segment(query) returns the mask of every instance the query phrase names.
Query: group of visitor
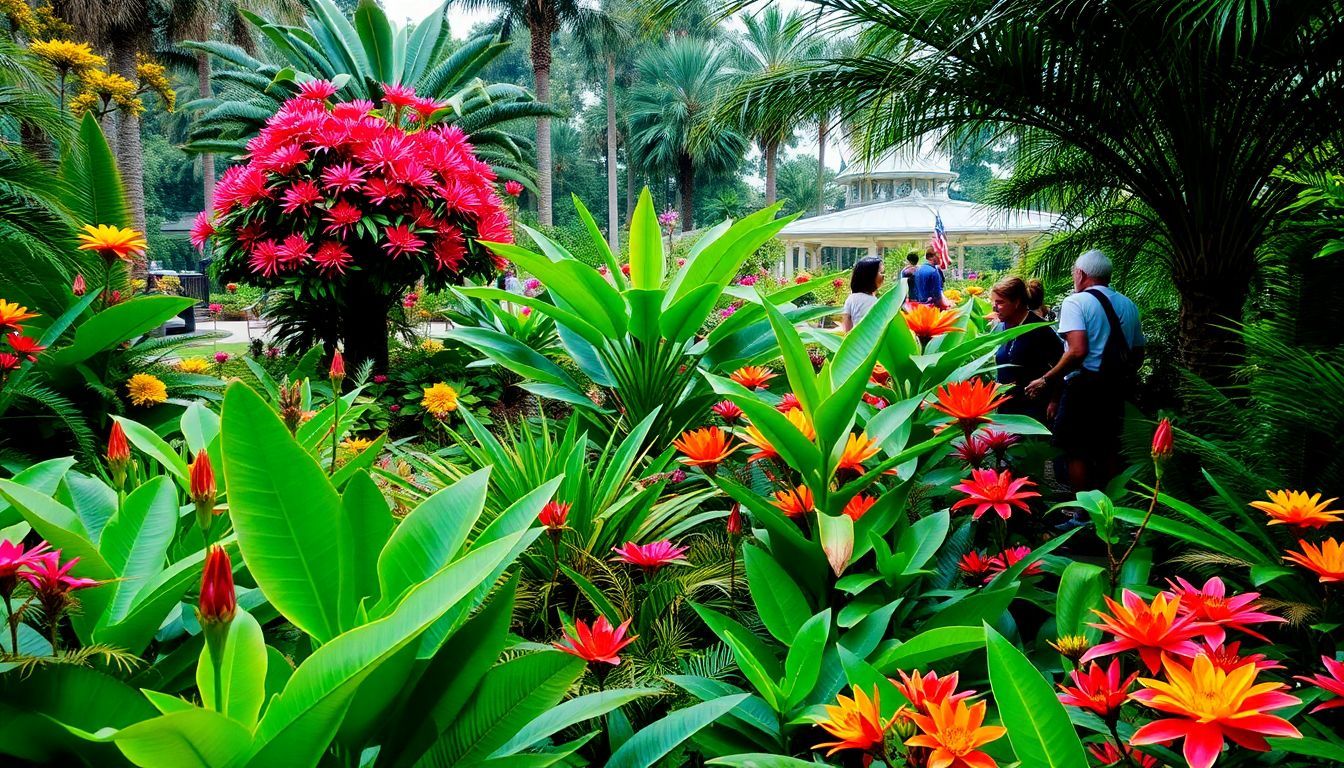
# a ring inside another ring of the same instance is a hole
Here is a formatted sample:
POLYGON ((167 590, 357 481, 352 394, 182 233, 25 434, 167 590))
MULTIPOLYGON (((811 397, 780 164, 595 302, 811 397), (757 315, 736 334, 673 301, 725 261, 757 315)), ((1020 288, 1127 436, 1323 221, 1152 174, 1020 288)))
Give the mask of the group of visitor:
MULTIPOLYGON (((1025 325, 1034 326, 1001 344, 996 353, 998 383, 1011 388, 1009 401, 998 410, 1003 413, 1027 415, 1051 427, 1054 441, 1061 455, 1058 465, 1061 478, 1076 490, 1099 488, 1119 472, 1119 446, 1125 400, 1130 394, 1146 345, 1135 303, 1109 287, 1113 264, 1103 252, 1093 249, 1079 256, 1073 268, 1073 291, 1058 307, 1058 326, 1051 326, 1041 281, 1009 277, 992 286, 990 297, 999 332, 1025 325)), ((841 326, 847 332, 869 312, 883 283, 882 260, 868 256, 857 263, 851 273, 851 293, 843 305, 841 326)), ((932 248, 928 250, 922 264, 913 252, 901 272, 910 302, 946 308, 943 273, 932 248)))

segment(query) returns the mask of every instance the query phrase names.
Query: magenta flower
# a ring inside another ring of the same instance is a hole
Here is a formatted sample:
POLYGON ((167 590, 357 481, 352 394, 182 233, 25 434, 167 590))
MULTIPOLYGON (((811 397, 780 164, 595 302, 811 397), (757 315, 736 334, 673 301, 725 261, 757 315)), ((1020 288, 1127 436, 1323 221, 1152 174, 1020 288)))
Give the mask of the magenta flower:
POLYGON ((612 559, 638 566, 650 572, 654 572, 663 567, 671 564, 686 563, 684 555, 688 548, 675 546, 671 541, 663 540, 644 545, 628 542, 622 546, 612 548, 618 555, 612 559))

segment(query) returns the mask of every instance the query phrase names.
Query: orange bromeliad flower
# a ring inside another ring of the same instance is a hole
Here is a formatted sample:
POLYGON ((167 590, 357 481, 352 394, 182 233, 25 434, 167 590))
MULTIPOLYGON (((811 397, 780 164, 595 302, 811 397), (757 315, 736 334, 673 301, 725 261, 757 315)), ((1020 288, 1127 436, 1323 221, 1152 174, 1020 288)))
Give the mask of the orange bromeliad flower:
POLYGON ((957 501, 951 507, 954 511, 963 507, 974 506, 972 517, 977 520, 987 511, 992 510, 1004 520, 1009 520, 1015 507, 1025 513, 1030 511, 1028 499, 1041 496, 1036 492, 1028 489, 1036 484, 1026 478, 1014 478, 1009 470, 999 472, 992 469, 972 469, 972 476, 952 488, 966 494, 966 498, 957 501))
POLYGON ((1159 593, 1150 604, 1131 591, 1125 590, 1122 595, 1122 603, 1117 603, 1108 596, 1104 597, 1110 614, 1093 609, 1102 622, 1090 625, 1117 636, 1115 640, 1091 648, 1082 658, 1082 663, 1112 654, 1135 650, 1152 673, 1156 673, 1161 667, 1163 653, 1192 658, 1200 653, 1200 647, 1192 640, 1206 633, 1208 625, 1198 622, 1193 615, 1180 611, 1181 600, 1159 593))
POLYGON ((1270 518, 1269 525, 1284 524, 1300 528, 1319 528, 1338 521, 1344 510, 1332 510, 1327 508, 1337 499, 1331 498, 1321 502, 1321 493, 1309 495, 1305 492, 1288 490, 1266 491, 1269 501, 1252 501, 1249 505, 1266 513, 1270 518))
MULTIPOLYGON (((748 425, 741 436, 742 441, 757 448, 757 452, 748 457, 748 462, 764 459, 770 459, 778 457, 778 452, 765 436, 753 425, 748 425)), ((789 422, 809 441, 815 440, 816 435, 815 429, 810 419, 800 408, 788 411, 785 415, 789 422)))
POLYGON ((119 259, 129 261, 135 256, 143 254, 148 245, 143 235, 134 229, 105 225, 85 225, 78 238, 81 243, 79 250, 92 250, 109 259, 119 259))
POLYGON ((847 441, 836 467, 837 472, 851 471, 860 475, 864 470, 863 463, 879 452, 879 447, 876 441, 869 438, 865 431, 864 432, 857 435, 852 433, 848 437, 847 441))
POLYGON ((975 696, 975 691, 956 692, 960 674, 956 672, 941 678, 933 670, 923 675, 917 670, 910 674, 898 669, 899 681, 891 681, 916 710, 927 715, 932 707, 946 702, 952 704, 975 696))
POLYGON ((785 515, 791 518, 800 516, 812 511, 814 507, 814 498, 811 490, 806 485, 799 485, 795 489, 778 491, 773 494, 775 500, 770 503, 782 511, 785 515))
POLYGON ((1000 386, 995 382, 988 383, 979 379, 972 379, 965 381, 946 384, 936 390, 936 401, 930 405, 936 409, 953 417, 968 434, 979 424, 989 422, 988 414, 1008 400, 1007 396, 999 396, 1000 386))
POLYGON ((769 388, 768 380, 779 375, 762 366, 743 366, 730 374, 730 379, 749 389, 769 388))
POLYGON ((738 446, 730 445, 730 437, 716 426, 695 430, 689 430, 673 441, 673 445, 685 455, 680 461, 688 466, 699 467, 708 471, 712 470, 734 452, 738 446))
POLYGON ((20 331, 22 322, 39 316, 39 314, 28 312, 27 307, 19 305, 18 303, 0 299, 0 330, 11 328, 16 331, 20 331))
POLYGON ((836 705, 825 705, 826 717, 814 719, 817 724, 838 740, 814 745, 814 749, 829 747, 828 756, 845 749, 856 749, 866 751, 883 748, 887 729, 897 720, 895 715, 884 721, 881 715, 879 693, 876 685, 871 698, 860 688, 856 686, 852 688, 853 699, 839 694, 836 705))
POLYGON ((1139 728, 1129 740, 1134 745, 1166 744, 1184 738, 1184 756, 1191 768, 1210 768, 1215 762, 1227 738, 1243 748, 1262 752, 1270 749, 1266 736, 1301 738, 1300 732, 1286 720, 1266 712, 1299 704, 1301 700, 1282 692, 1287 686, 1274 682, 1255 683, 1257 669, 1251 662, 1229 672, 1216 667, 1206 655, 1200 654, 1189 668, 1169 657, 1162 661, 1168 681, 1142 677, 1139 682, 1145 689, 1131 693, 1132 698, 1162 712, 1176 716, 1152 721, 1139 728))
POLYGON ((878 498, 859 494, 849 500, 842 511, 843 514, 851 518, 852 520, 857 521, 861 518, 875 505, 878 498))
POLYGON ((943 310, 929 304, 916 304, 903 311, 902 314, 908 327, 921 342, 925 344, 935 336, 941 335, 956 330, 956 322, 958 315, 957 310, 943 310))
POLYGON ((983 700, 970 705, 963 701, 952 702, 946 700, 930 706, 928 714, 912 713, 909 719, 923 732, 906 740, 906 746, 931 748, 927 766, 941 768, 997 768, 997 762, 979 748, 1004 736, 1007 730, 1000 726, 984 726, 983 722, 987 705, 983 700))
POLYGON ((1299 540, 1301 552, 1288 552, 1284 559, 1295 563, 1316 573, 1321 583, 1344 582, 1344 545, 1333 537, 1326 540, 1318 547, 1304 540, 1299 540))

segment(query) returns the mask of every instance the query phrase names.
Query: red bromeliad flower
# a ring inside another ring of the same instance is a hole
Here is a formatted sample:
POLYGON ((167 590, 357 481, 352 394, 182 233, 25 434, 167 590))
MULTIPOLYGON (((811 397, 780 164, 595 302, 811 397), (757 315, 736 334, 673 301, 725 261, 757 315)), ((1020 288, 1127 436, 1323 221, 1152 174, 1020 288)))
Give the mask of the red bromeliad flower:
POLYGON ((1180 613, 1180 598, 1169 599, 1166 595, 1159 593, 1150 604, 1131 591, 1123 590, 1121 603, 1117 603, 1108 596, 1104 596, 1110 614, 1093 609, 1102 622, 1090 625, 1114 635, 1117 639, 1091 648, 1082 658, 1083 662, 1126 651, 1137 651, 1150 671, 1156 673, 1161 667, 1163 653, 1185 657, 1194 657, 1200 653, 1200 647, 1192 640, 1205 634, 1208 627, 1196 621, 1192 615, 1180 613))
POLYGON ((788 517, 792 518, 799 517, 808 513, 815 509, 812 491, 806 485, 800 485, 793 489, 788 489, 777 491, 773 494, 775 500, 770 502, 788 517))
POLYGON ((6 338, 8 343, 16 355, 24 357, 30 362, 36 362, 38 355, 48 347, 40 344, 38 340, 31 337, 22 335, 17 332, 11 332, 6 338))
POLYGON ((974 691, 955 692, 959 682, 959 673, 955 672, 941 678, 933 670, 921 676, 919 669, 909 674, 898 669, 899 680, 890 680, 916 710, 927 715, 932 707, 945 703, 953 704, 976 696, 974 691))
POLYGON ((731 537, 741 536, 744 531, 745 527, 740 504, 735 502, 731 509, 725 525, 726 531, 731 537))
POLYGON ((612 550, 618 554, 612 559, 638 566, 648 571, 655 572, 662 567, 673 564, 686 564, 684 555, 688 548, 675 546, 670 541, 664 540, 644 545, 628 542, 622 546, 612 550))
POLYGON ((1221 644, 1209 644, 1207 648, 1202 651, 1219 668, 1225 671, 1229 671, 1249 663, 1254 664, 1259 671, 1278 669, 1283 669, 1282 665, 1268 658, 1265 654, 1253 653, 1244 656, 1240 654, 1240 641, 1221 644))
POLYGON ((730 400, 724 400, 717 403, 711 407, 711 412, 720 417, 725 423, 730 424, 735 423, 743 417, 743 411, 735 403, 730 400))
POLYGON ((93 579, 70 576, 70 571, 80 561, 79 557, 72 558, 63 565, 60 562, 60 550, 52 550, 31 558, 25 565, 27 570, 20 575, 28 582, 44 603, 54 598, 64 601, 69 592, 99 586, 102 582, 93 579))
POLYGON ((131 460, 130 447, 124 431, 119 421, 113 420, 109 435, 105 457, 110 467, 115 473, 119 468, 123 473, 131 460))
POLYGON ((982 467, 989 454, 989 447, 983 439, 974 434, 954 443, 954 455, 969 467, 978 469, 982 467))
POLYGON ((1059 685, 1061 691, 1060 700, 1067 705, 1092 711, 1108 723, 1116 722, 1121 708, 1128 698, 1128 691, 1138 677, 1139 672, 1123 677, 1119 659, 1113 659, 1108 667, 1104 669, 1095 662, 1091 663, 1084 674, 1080 669, 1070 672, 1074 687, 1059 685))
POLYGON ((87 291, 87 284, 82 272, 76 275, 72 284, 72 292, 74 296, 81 297, 85 295, 87 291))
POLYGON ((958 565, 958 569, 973 580, 987 580, 995 571, 995 567, 998 563, 997 558, 992 557, 986 558, 983 553, 977 550, 973 550, 962 557, 958 565))
POLYGON ((973 519, 977 520, 987 511, 991 509, 1005 521, 1011 517, 1013 509, 1019 509, 1025 513, 1031 511, 1027 499, 1041 496, 1036 491, 1025 490, 1036 485, 1027 478, 1014 479, 1008 469, 1001 472, 991 469, 973 469, 970 478, 952 488, 968 495, 951 506, 954 511, 963 507, 974 506, 973 519))
POLYGON ((1300 738, 1301 733, 1286 720, 1267 712, 1299 704, 1300 700, 1283 692, 1287 686, 1274 682, 1255 683, 1257 671, 1252 663, 1229 672, 1219 669, 1202 653, 1187 667, 1174 658, 1166 657, 1162 663, 1168 680, 1141 678, 1138 682, 1145 688, 1130 694, 1132 698, 1173 717, 1158 719, 1141 726, 1129 740, 1132 745, 1166 744, 1184 738, 1183 755, 1191 768, 1212 768, 1227 739, 1248 750, 1269 752, 1266 736, 1300 738))
POLYGON ((1132 760, 1138 768, 1160 768, 1157 759, 1126 745, 1123 753, 1112 741, 1104 741, 1087 745, 1087 749, 1093 758, 1098 761, 1103 768, 1123 763, 1127 765, 1127 760, 1132 760))
POLYGON ((769 387, 768 381, 779 374, 771 372, 768 368, 760 366, 744 366, 730 374, 730 379, 749 389, 764 389, 769 387))
MULTIPOLYGON (((1014 546, 1007 549, 991 559, 990 572, 991 576, 1002 572, 1031 555, 1031 548, 1024 546, 1014 546)), ((1036 561, 1027 566, 1023 571, 1023 575, 1033 576, 1041 574, 1042 561, 1036 561)))
POLYGON ((779 403, 775 406, 778 411, 782 413, 788 413, 789 411, 802 408, 801 404, 796 395, 791 392, 783 394, 779 403))
POLYGON ((22 365, 22 361, 18 356, 8 353, 0 353, 0 373, 7 373, 11 371, 16 370, 22 365))
POLYGON ((517 197, 521 195, 524 190, 523 186, 520 182, 513 180, 505 182, 505 193, 513 197, 517 197))
POLYGON ((408 226, 399 225, 386 228, 384 232, 384 240, 383 249, 393 258, 406 254, 413 254, 421 252, 426 243, 415 234, 408 226))
POLYGON ((1328 674, 1317 674, 1310 677, 1300 676, 1295 676, 1296 679, 1319 688, 1333 696, 1312 709, 1312 713, 1344 706, 1344 663, 1323 655, 1322 662, 1328 674))
POLYGON ((870 377, 870 382, 877 384, 881 386, 886 386, 890 381, 890 374, 881 363, 876 363, 870 377))
POLYGON ((856 521, 860 519, 874 506, 877 501, 876 497, 857 494, 847 502, 841 513, 856 521))
POLYGON ((8 540, 0 541, 0 595, 7 599, 12 593, 17 583, 20 570, 35 562, 50 551, 50 546, 44 541, 26 550, 22 542, 14 543, 8 540))
POLYGON ((397 84, 383 84, 383 100, 394 107, 406 107, 414 105, 416 94, 414 88, 409 86, 397 84))
POLYGON ((539 514, 538 519, 540 523, 553 533, 566 528, 567 517, 572 506, 572 502, 564 502, 552 500, 546 503, 539 514))
POLYGON ((980 439, 988 450, 999 456, 1003 456, 1010 448, 1019 442, 1018 436, 1011 433, 986 428, 980 435, 980 439))
POLYGON ((566 633, 559 642, 553 643, 554 647, 590 662, 600 662, 610 664, 614 666, 620 663, 619 651, 636 640, 638 636, 625 636, 631 620, 628 619, 615 629, 605 617, 598 617, 591 626, 580 620, 576 620, 573 635, 566 633))
POLYGON ((865 393, 862 397, 863 402, 867 403, 870 405, 876 410, 880 411, 887 407, 889 404, 885 399, 876 395, 869 393, 865 393))
POLYGON ((992 421, 988 417, 997 407, 1007 401, 1009 397, 999 394, 1000 386, 995 382, 986 383, 979 378, 944 385, 936 390, 936 401, 932 403, 932 407, 954 418, 968 435, 980 424, 992 421))
POLYGON ((338 381, 343 380, 346 376, 346 368, 343 353, 338 349, 334 350, 329 370, 329 378, 338 381))
POLYGON ((346 267, 353 261, 353 256, 342 243, 327 240, 319 245, 313 257, 313 261, 323 273, 328 273, 344 274, 346 267))
POLYGON ((1286 619, 1258 610, 1259 593, 1247 593, 1228 597, 1223 581, 1217 577, 1211 578, 1199 589, 1178 576, 1175 581, 1169 581, 1171 588, 1169 594, 1180 599, 1181 612, 1191 614, 1197 621, 1211 624, 1204 635, 1212 645, 1222 645, 1226 636, 1225 629, 1232 629, 1240 631, 1269 643, 1267 637, 1249 628, 1251 624, 1270 623, 1285 623, 1286 619))
POLYGON ((208 552, 203 572, 200 593, 200 602, 197 615, 202 624, 228 624, 234 618, 237 606, 230 558, 223 547, 215 544, 208 552))

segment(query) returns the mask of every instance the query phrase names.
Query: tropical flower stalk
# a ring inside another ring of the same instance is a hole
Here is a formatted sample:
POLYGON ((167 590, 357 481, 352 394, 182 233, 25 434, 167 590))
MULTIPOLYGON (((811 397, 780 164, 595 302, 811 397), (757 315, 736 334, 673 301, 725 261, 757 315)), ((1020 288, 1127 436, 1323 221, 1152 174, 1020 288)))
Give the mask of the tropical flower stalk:
POLYGON ((53 655, 58 655, 60 646, 59 631, 61 620, 75 601, 71 593, 77 590, 99 586, 102 582, 91 579, 71 576, 70 572, 79 560, 78 556, 61 565, 59 550, 51 550, 29 559, 22 577, 31 585, 48 623, 49 640, 52 647, 53 655))
POLYGON ((107 449, 105 457, 115 485, 119 490, 123 488, 131 459, 129 443, 120 422, 113 420, 109 435, 107 449))
POLYGON ((1170 421, 1165 418, 1160 421, 1153 438, 1151 452, 1155 475, 1149 507, 1129 546, 1118 560, 1113 557, 1109 540, 1107 544, 1110 583, 1114 585, 1125 563, 1137 547, 1149 523, 1158 503, 1163 469, 1173 452, 1173 442, 1170 421))

